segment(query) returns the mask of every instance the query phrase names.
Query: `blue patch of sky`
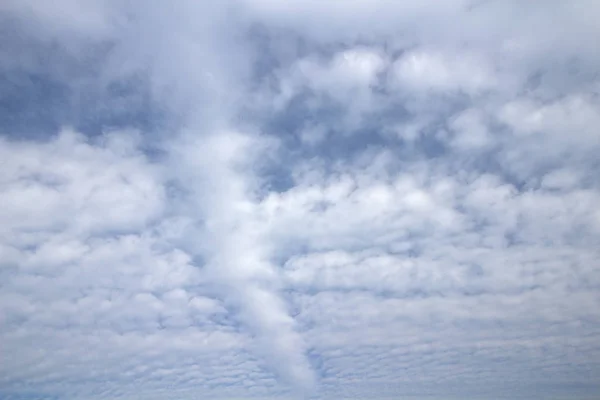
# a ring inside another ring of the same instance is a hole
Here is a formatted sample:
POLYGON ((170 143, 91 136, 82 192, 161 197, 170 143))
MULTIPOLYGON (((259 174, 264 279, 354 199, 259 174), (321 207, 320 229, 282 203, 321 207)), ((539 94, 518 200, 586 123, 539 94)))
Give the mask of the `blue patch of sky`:
MULTIPOLYGON (((59 400, 62 398, 61 396, 44 392, 34 392, 27 390, 15 390, 14 392, 8 391, 0 391, 0 398, 4 400, 59 400)), ((25 382, 20 382, 24 387, 29 385, 25 382)))
POLYGON ((136 129, 148 135, 165 128, 168 122, 167 116, 158 100, 152 97, 147 76, 141 71, 137 74, 117 77, 105 85, 99 84, 99 73, 110 58, 113 47, 111 43, 88 43, 74 54, 54 41, 34 39, 28 36, 28 29, 19 21, 0 13, 0 73, 0 134, 15 139, 49 139, 63 127, 70 126, 86 135, 95 136, 104 132, 123 129, 136 129))

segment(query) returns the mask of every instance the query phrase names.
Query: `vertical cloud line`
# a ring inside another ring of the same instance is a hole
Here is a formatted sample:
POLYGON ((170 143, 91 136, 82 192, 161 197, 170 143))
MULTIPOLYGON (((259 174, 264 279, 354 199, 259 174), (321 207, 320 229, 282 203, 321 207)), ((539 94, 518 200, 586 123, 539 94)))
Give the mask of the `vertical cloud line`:
POLYGON ((295 319, 289 315, 285 302, 278 293, 282 280, 277 267, 270 261, 271 247, 266 236, 268 225, 261 217, 260 202, 252 196, 255 185, 259 179, 252 167, 256 160, 263 155, 268 147, 260 137, 229 131, 218 131, 199 138, 190 137, 186 145, 179 148, 174 156, 185 165, 185 170, 196 170, 193 186, 197 189, 192 200, 202 212, 204 228, 201 238, 206 260, 205 271, 207 276, 219 289, 225 301, 240 312, 238 316, 254 336, 257 350, 276 374, 298 393, 305 394, 312 392, 316 385, 316 378, 306 355, 306 346, 301 335, 297 332, 295 319))

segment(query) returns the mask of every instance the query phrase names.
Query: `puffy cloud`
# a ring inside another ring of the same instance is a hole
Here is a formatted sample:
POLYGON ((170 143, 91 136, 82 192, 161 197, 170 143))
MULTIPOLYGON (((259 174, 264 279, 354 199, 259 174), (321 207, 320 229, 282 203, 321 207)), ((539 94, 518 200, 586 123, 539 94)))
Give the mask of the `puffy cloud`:
POLYGON ((393 66, 392 81, 398 85, 400 90, 405 88, 416 94, 431 91, 439 92, 460 91, 473 95, 489 89, 495 86, 495 76, 483 62, 470 54, 462 54, 444 55, 434 51, 420 50, 403 55, 393 66))
MULTIPOLYGON (((7 141, 3 140, 1 149, 4 166, 2 173, 2 183, 3 189, 2 208, 4 227, 19 231, 50 232, 62 229, 86 236, 94 231, 136 231, 160 216, 164 205, 164 189, 156 179, 153 172, 156 168, 146 161, 136 148, 137 135, 112 133, 99 140, 99 146, 90 145, 84 137, 74 132, 64 131, 57 137, 42 145, 7 141), (70 210, 77 210, 77 217, 74 221, 70 210)), ((10 236, 4 232, 4 241, 18 240, 13 230, 10 236)))
POLYGON ((185 1, 177 3, 92 1, 85 4, 63 0, 50 6, 28 1, 5 1, 0 7, 0 210, 0 398, 131 399, 136 398, 470 398, 596 398, 598 369, 600 194, 598 183, 598 54, 586 38, 597 37, 596 2, 530 4, 452 0, 440 2, 234 0, 210 4, 185 1))

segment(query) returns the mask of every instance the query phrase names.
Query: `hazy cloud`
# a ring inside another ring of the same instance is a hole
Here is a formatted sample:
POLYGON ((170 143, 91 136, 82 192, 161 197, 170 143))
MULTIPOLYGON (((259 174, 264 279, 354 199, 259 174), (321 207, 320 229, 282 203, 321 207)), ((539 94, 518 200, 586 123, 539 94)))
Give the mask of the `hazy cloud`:
POLYGON ((188 1, 167 5, 160 2, 60 1, 48 5, 30 1, 4 1, 0 8, 0 395, 6 399, 356 398, 489 398, 591 399, 598 397, 600 305, 600 163, 599 54, 592 39, 600 33, 594 17, 600 10, 596 2, 480 2, 453 0, 439 2, 234 0, 208 4, 188 1))

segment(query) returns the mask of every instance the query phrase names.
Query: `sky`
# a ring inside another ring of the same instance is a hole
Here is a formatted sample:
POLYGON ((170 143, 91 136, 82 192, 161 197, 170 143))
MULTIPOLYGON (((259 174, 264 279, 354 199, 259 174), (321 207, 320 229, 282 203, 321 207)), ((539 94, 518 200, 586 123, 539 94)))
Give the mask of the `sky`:
POLYGON ((560 1, 474 0, 224 0, 220 1, 98 0, 4 0, 0 2, 0 398, 6 400, 156 400, 219 399, 333 400, 344 399, 474 400, 521 399, 568 400, 600 398, 600 50, 600 3, 593 0, 560 1))

